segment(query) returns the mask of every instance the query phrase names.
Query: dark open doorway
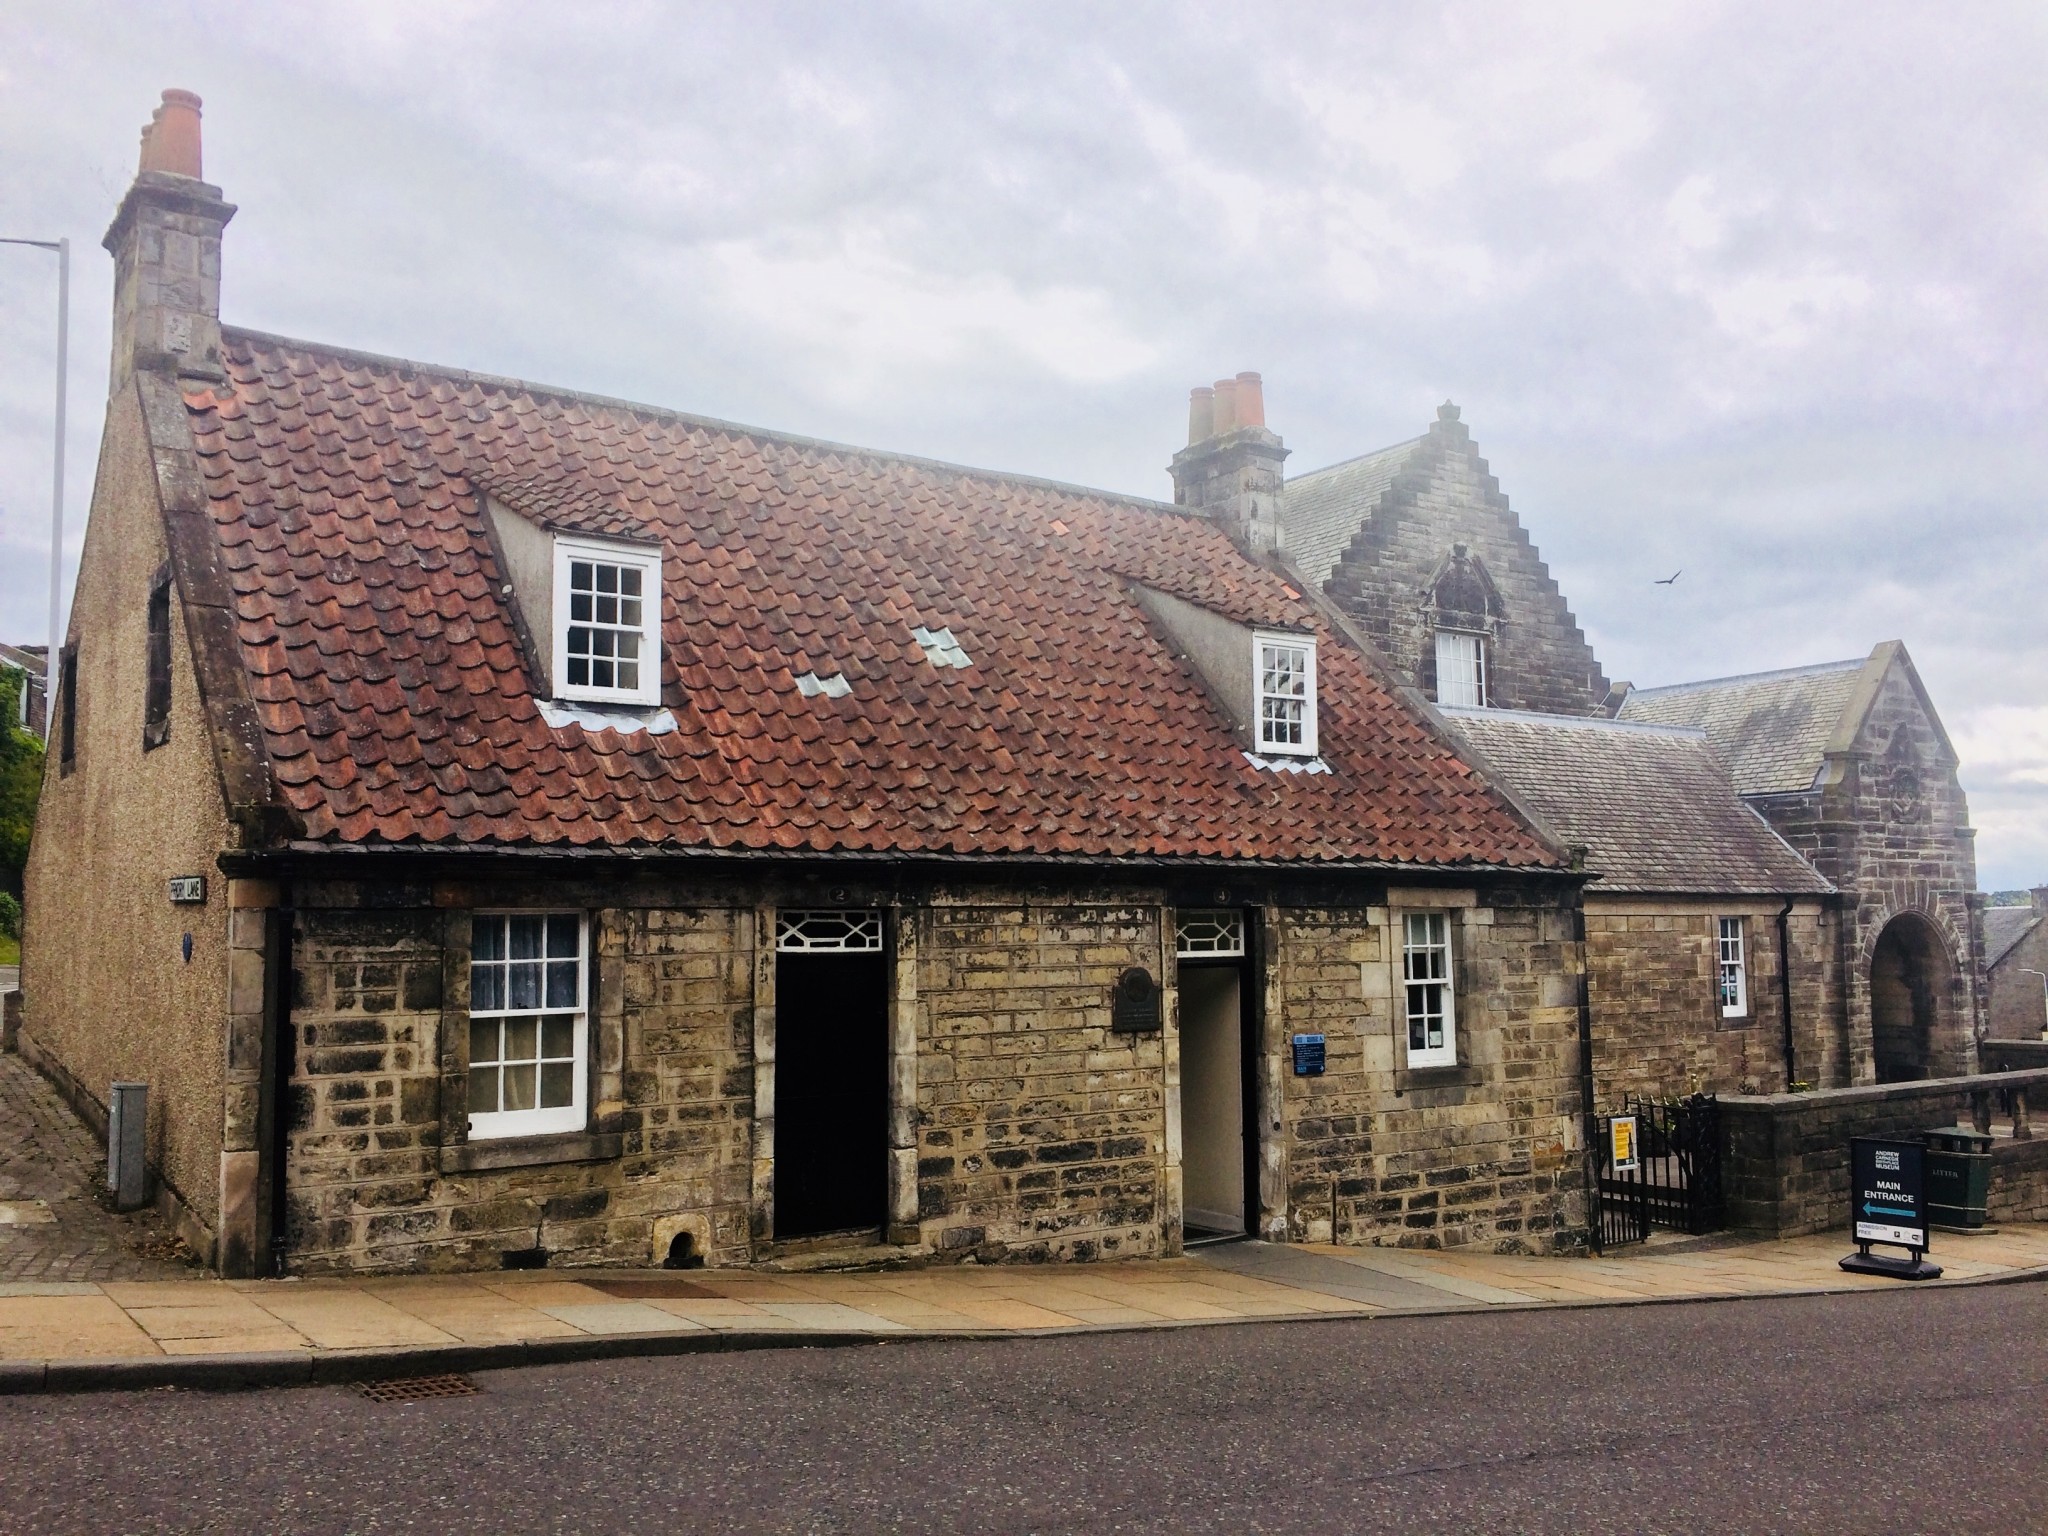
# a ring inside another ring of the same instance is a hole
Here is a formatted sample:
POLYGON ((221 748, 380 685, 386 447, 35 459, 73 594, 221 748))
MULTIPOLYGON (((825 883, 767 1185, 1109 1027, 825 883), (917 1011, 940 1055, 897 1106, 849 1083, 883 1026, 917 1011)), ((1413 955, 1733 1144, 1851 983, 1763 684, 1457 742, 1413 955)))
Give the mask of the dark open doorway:
POLYGON ((779 952, 777 957, 775 1095, 775 1230, 779 1240, 882 1226, 886 1209, 887 1127, 887 958, 879 950, 779 952))
POLYGON ((1257 1148, 1249 977, 1246 961, 1242 958, 1180 960, 1179 1007, 1184 1239, 1190 1241, 1241 1236, 1255 1230, 1257 1209, 1257 1148))
POLYGON ((1873 1058, 1876 1078, 1881 1083, 1923 1079, 1933 1075, 1943 1000, 1951 975, 1945 947, 1934 927, 1918 915, 1906 914, 1892 920, 1881 933, 1871 960, 1870 984, 1873 1058))

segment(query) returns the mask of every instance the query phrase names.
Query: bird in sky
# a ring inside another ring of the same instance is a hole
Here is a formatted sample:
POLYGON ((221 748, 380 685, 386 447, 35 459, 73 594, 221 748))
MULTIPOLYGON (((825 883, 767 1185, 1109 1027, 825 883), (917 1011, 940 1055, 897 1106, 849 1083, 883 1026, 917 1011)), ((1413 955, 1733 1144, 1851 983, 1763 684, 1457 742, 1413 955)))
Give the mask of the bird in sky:
POLYGON ((1656 580, 1652 584, 1661 585, 1672 585, 1677 581, 1682 573, 1682 568, 1670 577, 1656 580))

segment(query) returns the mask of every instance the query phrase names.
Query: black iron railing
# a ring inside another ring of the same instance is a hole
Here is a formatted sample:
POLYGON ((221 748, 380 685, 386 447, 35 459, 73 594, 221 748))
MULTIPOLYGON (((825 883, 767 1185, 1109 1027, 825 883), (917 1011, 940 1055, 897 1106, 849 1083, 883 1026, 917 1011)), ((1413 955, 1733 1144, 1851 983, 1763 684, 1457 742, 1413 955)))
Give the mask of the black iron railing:
POLYGON ((1653 1226, 1698 1235, 1718 1230, 1723 1223, 1718 1102, 1713 1094, 1696 1094, 1682 1099, 1625 1098, 1620 1112, 1598 1117, 1596 1231, 1602 1248, 1646 1240, 1653 1226), (1634 1167, 1616 1165, 1614 1122, 1623 1116, 1634 1118, 1634 1167))

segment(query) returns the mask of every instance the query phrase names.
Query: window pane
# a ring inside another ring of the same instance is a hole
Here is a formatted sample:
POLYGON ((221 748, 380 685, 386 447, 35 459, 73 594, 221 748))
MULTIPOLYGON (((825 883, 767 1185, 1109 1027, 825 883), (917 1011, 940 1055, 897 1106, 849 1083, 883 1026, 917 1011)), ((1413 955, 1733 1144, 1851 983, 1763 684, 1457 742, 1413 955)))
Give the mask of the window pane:
POLYGON ((639 655, 640 637, 637 633, 622 632, 616 636, 616 650, 619 657, 625 660, 637 659, 639 655))
POLYGON ((500 964, 472 965, 471 978, 471 1008, 475 1011, 494 1012, 504 1007, 504 970, 500 964))
POLYGON ((545 1006, 549 1008, 574 1008, 577 1004, 577 973, 579 968, 575 960, 550 962, 547 966, 545 1006))
POLYGON ((574 1099, 573 1084, 573 1064, 565 1062, 544 1065, 540 1070, 540 1108, 559 1108, 571 1105, 574 1099))
POLYGON ((542 966, 535 962, 513 962, 507 968, 507 995, 503 1006, 513 1009, 533 1009, 542 1006, 542 966))
POLYGON ((542 1019, 542 1046, 540 1054, 544 1058, 560 1060, 574 1057, 574 1020, 565 1016, 549 1016, 542 1019))
POLYGON ((571 582, 572 590, 589 590, 593 583, 593 567, 591 563, 582 561, 571 561, 571 582))
POLYGON ((471 1021, 469 1054, 472 1064, 499 1060, 499 1023, 495 1020, 471 1021))
POLYGON ((535 1097, 537 1068, 532 1064, 518 1066, 508 1066, 503 1069, 503 1107, 506 1111, 527 1110, 535 1107, 535 1097))
POLYGON ((618 589, 619 568, 611 565, 597 565, 596 570, 596 589, 602 593, 615 593, 618 589))
POLYGON ((572 592, 569 617, 572 621, 587 622, 592 618, 592 598, 588 593, 572 592))
POLYGON ((579 919, 573 915, 552 915, 546 919, 546 953, 550 958, 575 957, 579 954, 579 919))
POLYGON ((638 686, 639 670, 637 662, 622 662, 617 665, 617 687, 623 690, 637 690, 638 686))
POLYGON ((642 571, 636 567, 625 567, 620 570, 620 591, 629 596, 638 597, 642 592, 642 571))
POLYGON ((503 1021, 505 1045, 505 1061, 532 1061, 537 1056, 538 1030, 537 1020, 532 1016, 509 1017, 503 1021))
POLYGON ((619 622, 619 607, 617 598, 610 596, 599 596, 596 601, 594 616, 595 621, 600 624, 615 625, 619 622))
POLYGON ((473 920, 472 951, 474 960, 487 960, 503 958, 503 920, 493 917, 484 917, 473 920))
POLYGON ((469 1073, 467 1108, 471 1114, 496 1112, 499 1107, 500 1072, 496 1066, 478 1067, 473 1064, 469 1073))
POLYGON ((638 599, 626 598, 620 601, 621 623, 637 628, 642 624, 642 605, 638 599))
POLYGON ((579 659, 571 659, 568 668, 569 685, 581 687, 589 685, 589 665, 587 661, 579 659))
POLYGON ((518 916, 508 920, 511 957, 516 960, 538 958, 543 954, 546 918, 537 916, 518 916))

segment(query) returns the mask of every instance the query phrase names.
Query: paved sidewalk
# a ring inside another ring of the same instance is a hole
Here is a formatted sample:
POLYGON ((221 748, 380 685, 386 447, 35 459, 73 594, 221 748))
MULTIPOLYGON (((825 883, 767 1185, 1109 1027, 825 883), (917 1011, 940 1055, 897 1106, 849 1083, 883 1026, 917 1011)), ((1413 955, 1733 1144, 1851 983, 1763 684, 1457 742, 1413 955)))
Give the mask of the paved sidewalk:
MULTIPOLYGON (((356 1279, 0 1284, 0 1391, 151 1383, 313 1380, 476 1368, 598 1355, 865 1342, 889 1338, 1027 1335, 1313 1317, 1386 1315, 1902 1288, 1901 1282, 1841 1273, 1835 1262, 1851 1246, 1840 1233, 1786 1241, 1642 1250, 1598 1260, 1244 1243, 1205 1249, 1186 1259, 1145 1263, 935 1268, 886 1272, 578 1271, 356 1279)), ((1945 1239, 1935 1256, 1946 1268, 1945 1284, 2048 1274, 2048 1225, 2014 1225, 1987 1236, 1945 1239)))
POLYGON ((151 1209, 121 1216, 102 1204, 96 1175, 104 1168, 105 1148, 78 1120, 46 1080, 18 1055, 0 1052, 0 1282, 175 1279, 200 1273, 182 1261, 183 1248, 151 1209))

